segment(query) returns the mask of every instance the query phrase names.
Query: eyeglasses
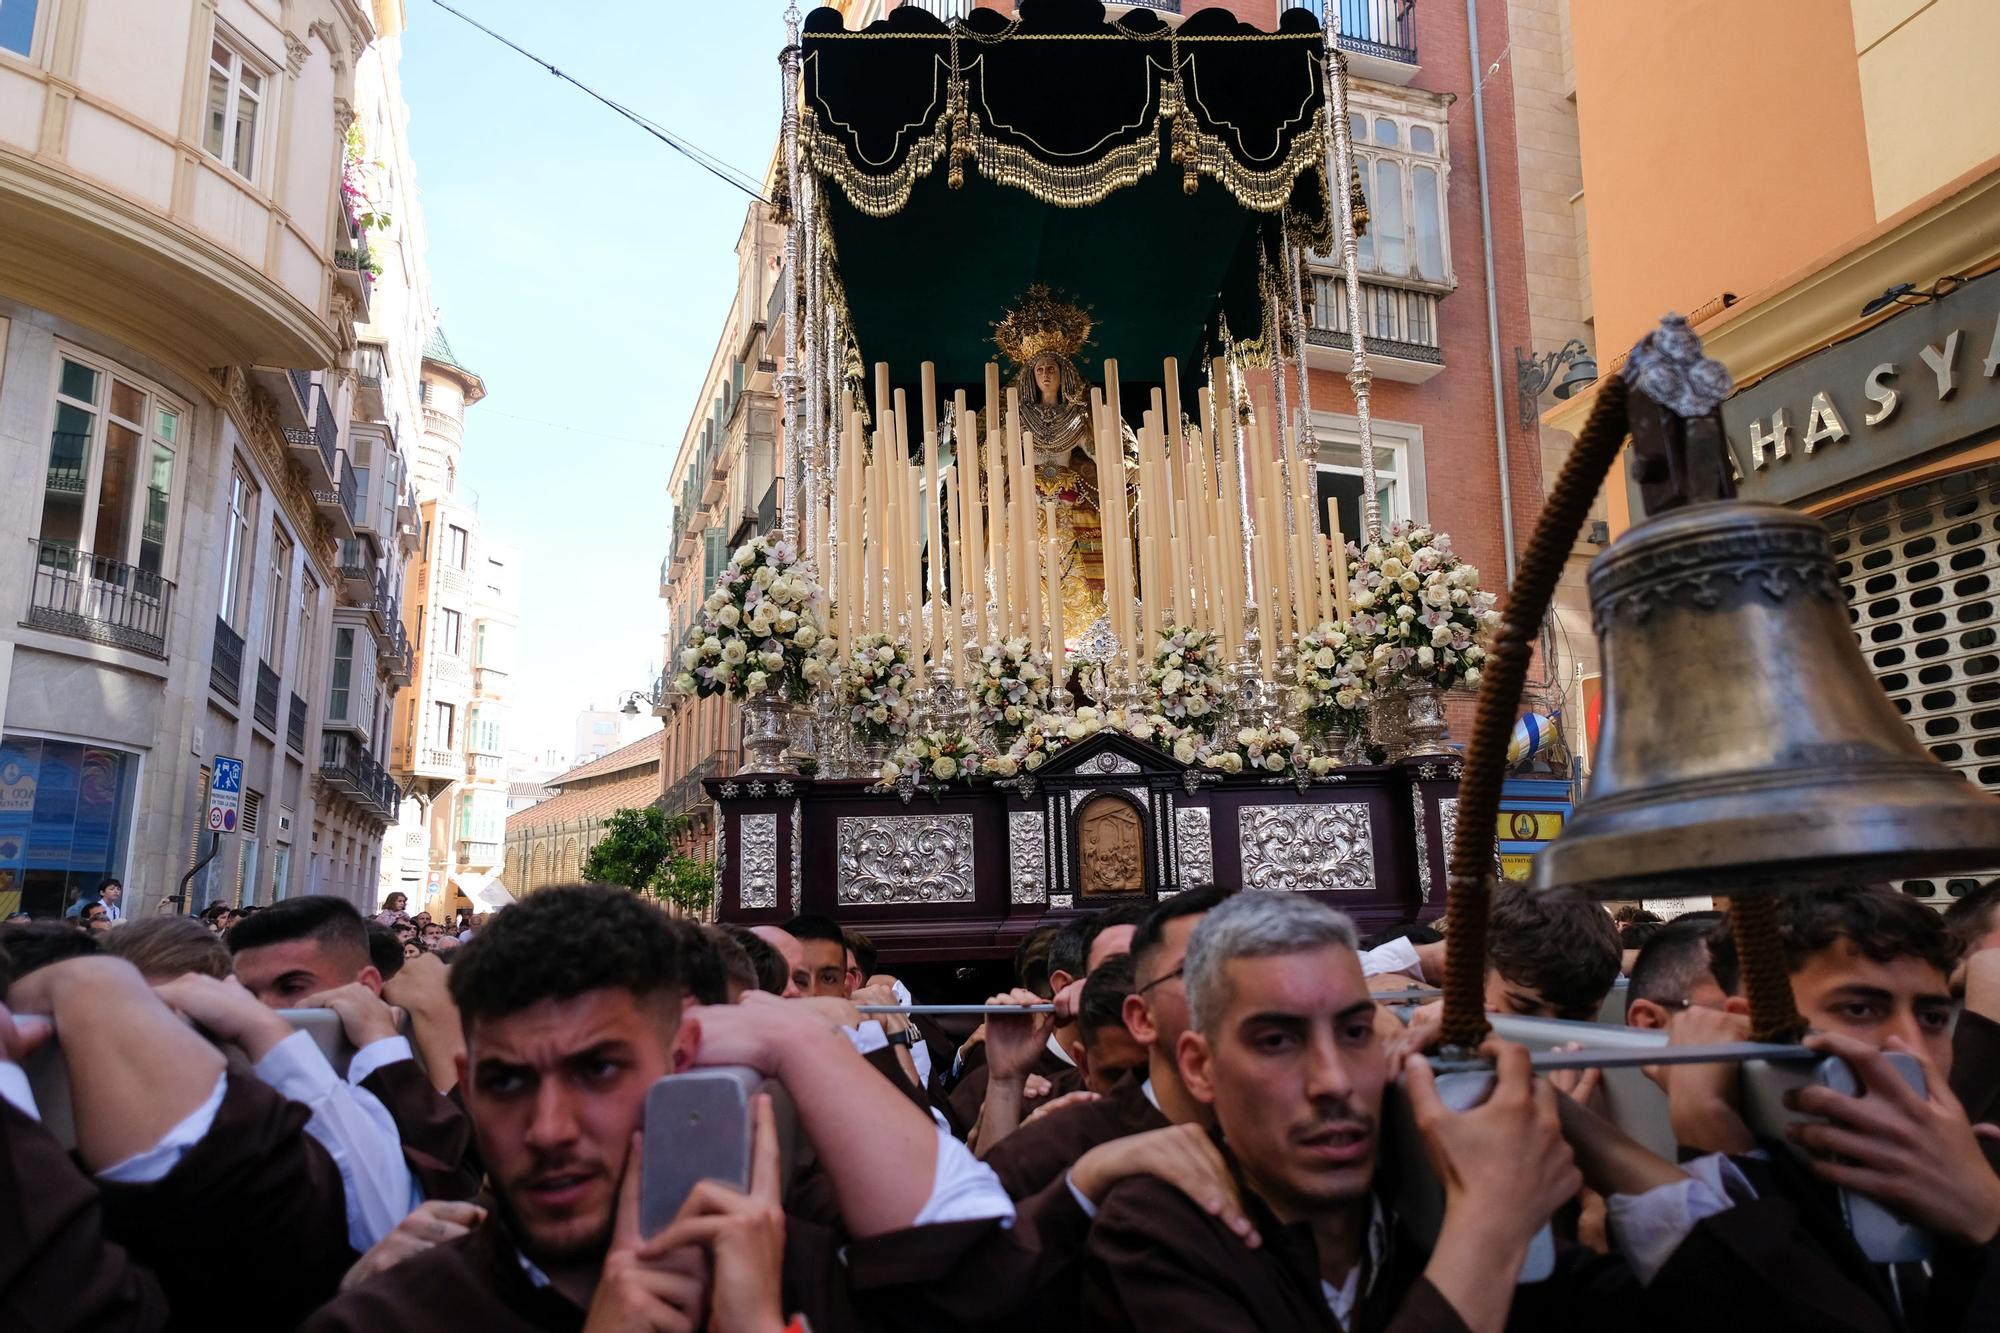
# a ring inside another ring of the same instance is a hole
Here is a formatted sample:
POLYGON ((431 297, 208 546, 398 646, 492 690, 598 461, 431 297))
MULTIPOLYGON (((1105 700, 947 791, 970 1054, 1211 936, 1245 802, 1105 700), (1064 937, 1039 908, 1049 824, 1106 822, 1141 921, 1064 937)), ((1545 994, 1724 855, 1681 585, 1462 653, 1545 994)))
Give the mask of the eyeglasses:
POLYGON ((1185 969, 1183 965, 1153 980, 1138 988, 1136 994, 1143 995, 1154 987, 1168 981, 1183 977, 1185 969))

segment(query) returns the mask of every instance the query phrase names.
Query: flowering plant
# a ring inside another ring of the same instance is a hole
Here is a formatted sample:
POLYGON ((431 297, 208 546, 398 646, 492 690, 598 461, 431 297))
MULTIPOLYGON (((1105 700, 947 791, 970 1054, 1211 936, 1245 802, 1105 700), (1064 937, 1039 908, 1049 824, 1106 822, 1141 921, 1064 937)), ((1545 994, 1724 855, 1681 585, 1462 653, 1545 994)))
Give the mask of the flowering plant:
POLYGON ((971 739, 961 731, 931 731, 911 738, 880 770, 879 785, 892 785, 907 770, 934 795, 946 784, 956 779, 970 780, 980 775, 982 763, 971 739))
POLYGON ((812 689, 828 679, 837 646, 824 632, 822 621, 826 599, 810 563, 800 561, 792 543, 759 535, 736 550, 705 603, 693 643, 681 655, 681 671, 674 682, 677 692, 707 696, 722 694, 741 700, 771 694, 793 703, 804 702, 812 689))
POLYGON ((1201 755, 1204 767, 1228 774, 1247 772, 1279 776, 1291 773, 1300 738, 1297 732, 1282 726, 1269 728, 1253 726, 1240 729, 1233 738, 1234 744, 1210 747, 1201 755))
POLYGON ((1147 676, 1147 684, 1154 693, 1158 712, 1165 717, 1196 728, 1207 734, 1213 730, 1227 685, 1220 638, 1216 634, 1178 623, 1160 631, 1161 645, 1147 676))
POLYGON ((1197 736, 1159 714, 1084 706, 1072 714, 1046 713, 1033 719, 1006 753, 985 761, 986 771, 997 777, 1011 777, 1020 772, 1035 772, 1064 748, 1105 730, 1111 731, 1159 746, 1173 754, 1181 763, 1194 763, 1199 756, 1197 736))
POLYGON ((1306 734, 1319 738, 1347 731, 1357 724, 1369 698, 1364 676, 1366 660, 1356 649, 1348 627, 1327 622, 1299 638, 1295 652, 1296 701, 1306 726, 1306 734))
POLYGON ((1016 637, 988 645, 982 653, 979 673, 972 687, 981 722, 992 730, 998 748, 1009 748, 1033 720, 1048 709, 1051 694, 1050 677, 1045 665, 1031 654, 1027 639, 1016 637))
POLYGON ((1380 542, 1349 549, 1354 615, 1349 624, 1349 641, 1364 685, 1379 692, 1419 683, 1443 689, 1478 686, 1487 643, 1500 622, 1492 595, 1479 590, 1479 572, 1451 551, 1449 536, 1427 528, 1399 523, 1392 524, 1380 542))
POLYGON ((848 710, 851 723, 863 739, 871 743, 884 743, 903 737, 909 729, 915 674, 905 645, 884 635, 874 634, 857 637, 839 682, 840 697, 848 710))

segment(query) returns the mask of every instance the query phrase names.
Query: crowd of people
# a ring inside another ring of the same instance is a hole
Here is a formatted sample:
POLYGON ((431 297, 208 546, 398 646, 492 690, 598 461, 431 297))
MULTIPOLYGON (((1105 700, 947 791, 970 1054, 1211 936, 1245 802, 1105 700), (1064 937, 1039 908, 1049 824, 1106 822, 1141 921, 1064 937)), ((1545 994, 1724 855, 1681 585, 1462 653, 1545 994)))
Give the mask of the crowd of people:
MULTIPOLYGON (((1451 1330, 1741 1329, 1963 1332, 2000 1325, 2000 970, 2000 885, 1972 892, 1942 916, 1887 888, 1855 887, 1784 898, 1779 941, 1812 1049, 1843 1062, 1853 1081, 1809 1080, 1786 1098, 1795 1120, 1770 1124, 1734 1063, 1655 1064, 1678 1151, 1643 1148, 1607 1114, 1595 1072, 1537 1075, 1525 1048, 1489 1037, 1481 1096, 1462 1096, 1462 1064, 1435 1066, 1439 1011, 1394 994, 1444 977, 1447 941, 1414 923, 1361 940, 1349 918, 1307 895, 1202 889, 1042 925, 1018 944, 1012 982, 973 1030, 918 1012, 867 936, 817 915, 747 928, 693 924, 617 888, 545 889, 488 918, 435 921, 394 896, 370 919, 339 899, 309 895, 240 914, 0 925, 0 1328, 25 1330, 282 1329, 349 1331, 1002 1329, 1451 1330), (748 1183, 700 1182, 665 1228, 647 1234, 638 1207, 647 1095, 662 1076, 747 1066, 779 1091, 754 1097, 748 1183), (1862 1200, 1922 1233, 1921 1254, 1872 1259, 1849 1226, 1862 1200), (69 1138, 45 1128, 29 1072, 59 1042, 69 1138), (318 1009, 338 1019, 343 1070, 295 1013, 318 1009)), ((1492 1013, 1589 1021, 1622 1020, 1681 1047, 1747 1039, 1750 1019, 1729 919, 1717 912, 1653 921, 1502 885, 1493 902, 1484 996, 1492 1013)))

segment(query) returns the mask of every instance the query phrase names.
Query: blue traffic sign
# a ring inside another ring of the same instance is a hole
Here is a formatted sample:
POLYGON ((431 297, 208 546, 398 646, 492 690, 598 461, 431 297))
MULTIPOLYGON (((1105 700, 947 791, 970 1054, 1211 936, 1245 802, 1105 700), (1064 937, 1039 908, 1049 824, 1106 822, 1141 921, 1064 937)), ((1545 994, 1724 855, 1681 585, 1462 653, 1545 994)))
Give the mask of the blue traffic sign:
POLYGON ((238 822, 243 781, 244 765, 240 759, 226 756, 216 756, 212 762, 210 787, 208 792, 206 827, 213 832, 235 832, 238 822))

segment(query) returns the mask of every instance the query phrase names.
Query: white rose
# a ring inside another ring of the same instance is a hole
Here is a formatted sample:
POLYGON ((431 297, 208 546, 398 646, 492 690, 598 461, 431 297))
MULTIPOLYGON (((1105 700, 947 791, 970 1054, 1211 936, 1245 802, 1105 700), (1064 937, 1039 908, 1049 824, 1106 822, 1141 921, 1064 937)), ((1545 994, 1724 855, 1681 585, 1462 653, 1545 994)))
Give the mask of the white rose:
POLYGON ((1036 770, 1043 764, 1045 756, 1042 752, 1038 751, 1029 754, 1024 761, 1025 768, 1030 771, 1036 770))
POLYGON ((724 647, 722 655, 724 661, 732 665, 741 664, 747 656, 747 650, 742 639, 733 639, 724 647))
POLYGON ((676 677, 675 686, 676 691, 682 694, 694 694, 697 689, 697 683, 693 674, 683 673, 676 677))
POLYGON ((886 706, 878 705, 867 710, 870 721, 879 725, 888 722, 888 710, 886 706))
POLYGON ((1435 663, 1436 655, 1434 649, 1427 645, 1418 648, 1416 654, 1417 661, 1421 666, 1430 667, 1435 663))
POLYGON ((1287 762, 1285 754, 1278 752, 1273 752, 1265 756, 1262 762, 1265 769, 1272 772, 1282 772, 1287 762))
POLYGON ((1444 647, 1452 641, 1453 635, 1453 627, 1447 623, 1441 623, 1433 627, 1431 634, 1431 644, 1436 647, 1444 647))
POLYGON ((1335 700, 1338 705, 1345 709, 1352 709, 1356 707, 1360 699, 1359 691, 1351 688, 1336 691, 1335 700))
POLYGON ((1162 693, 1171 695, 1178 692, 1185 682, 1184 673, 1178 669, 1169 669, 1163 676, 1159 687, 1162 693))
POLYGON ((1221 766, 1223 770, 1231 774, 1240 773, 1243 766, 1241 757, 1233 752, 1221 755, 1221 766))
POLYGON ((1079 740, 1089 733, 1090 728, 1081 720, 1072 720, 1063 727, 1063 733, 1070 741, 1079 740))
POLYGON ((720 654, 722 645, 720 638, 712 634, 706 637, 702 645, 702 650, 705 655, 714 656, 720 654))
POLYGON ((789 610, 781 610, 776 617, 776 627, 779 633, 789 635, 796 631, 800 622, 797 614, 789 610))
POLYGON ((796 632, 795 641, 798 646, 803 649, 810 649, 818 642, 819 633, 811 624, 800 627, 796 632))
POLYGON ((766 652, 760 655, 760 660, 764 669, 769 672, 775 672, 781 670, 784 665, 784 656, 782 652, 766 652))
POLYGON ((744 686, 746 693, 754 695, 763 691, 768 683, 768 677, 766 673, 759 671, 752 671, 745 677, 744 686))
POLYGON ((1004 779, 1014 776, 1020 767, 1016 759, 1008 755, 1001 755, 988 758, 985 762, 985 767, 1004 779))
POLYGON ((821 661, 815 658, 809 658, 802 666, 802 679, 809 684, 816 684, 826 677, 826 671, 821 661))
POLYGON ((1192 738, 1184 737, 1174 743, 1173 752, 1175 759, 1184 764, 1193 763, 1197 755, 1197 747, 1192 738))
POLYGON ((725 606, 716 613, 716 619, 719 624, 728 628, 735 628, 742 622, 742 616, 740 611, 734 604, 725 606))
POLYGON ((1464 683, 1468 688, 1477 688, 1481 681, 1481 671, 1475 668, 1470 670, 1465 674, 1464 683))
POLYGON ((1416 574, 1406 572, 1396 581, 1399 587, 1405 592, 1416 592, 1421 585, 1421 581, 1416 574))
POLYGON ((934 777, 940 780, 948 780, 956 776, 958 769, 958 762, 950 756, 944 756, 937 759, 931 766, 931 771, 934 777))
POLYGON ((1382 565, 1382 572, 1385 577, 1391 579, 1398 579, 1405 571, 1402 561, 1392 556, 1384 561, 1382 565))
POLYGON ((754 573, 751 580, 755 587, 768 589, 777 576, 775 571, 767 565, 758 568, 754 573))
POLYGON ((746 545, 735 552, 732 558, 732 564, 739 568, 746 568, 756 560, 757 553, 754 547, 746 545))
POLYGON ((892 783, 900 776, 901 770, 899 766, 892 761, 885 761, 878 770, 878 778, 881 783, 886 784, 892 783))
POLYGON ((683 651, 680 656, 681 666, 686 670, 691 670, 699 664, 701 654, 699 648, 692 647, 683 651))

